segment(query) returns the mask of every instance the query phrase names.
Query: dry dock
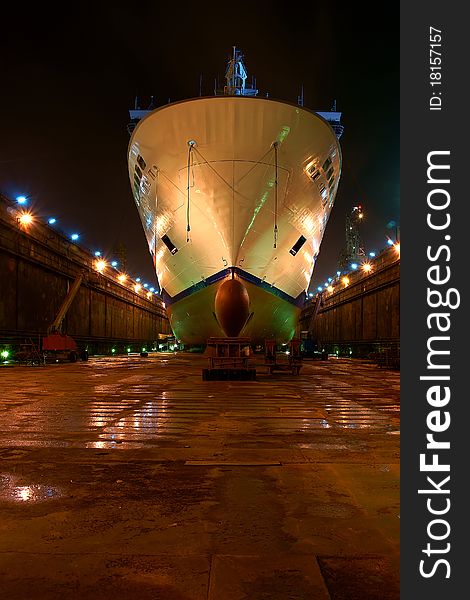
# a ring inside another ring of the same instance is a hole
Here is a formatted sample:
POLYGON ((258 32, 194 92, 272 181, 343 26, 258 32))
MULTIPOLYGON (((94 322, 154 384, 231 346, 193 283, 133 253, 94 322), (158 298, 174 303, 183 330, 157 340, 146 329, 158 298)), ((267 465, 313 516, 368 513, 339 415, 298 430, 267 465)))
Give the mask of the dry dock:
POLYGON ((284 373, 268 375, 259 367, 257 381, 202 381, 201 370, 207 361, 201 355, 182 353, 91 359, 87 363, 0 368, 0 410, 2 425, 0 435, 0 596, 9 600, 100 599, 225 600, 249 599, 389 600, 399 598, 399 374, 359 360, 305 361, 299 377, 284 373))

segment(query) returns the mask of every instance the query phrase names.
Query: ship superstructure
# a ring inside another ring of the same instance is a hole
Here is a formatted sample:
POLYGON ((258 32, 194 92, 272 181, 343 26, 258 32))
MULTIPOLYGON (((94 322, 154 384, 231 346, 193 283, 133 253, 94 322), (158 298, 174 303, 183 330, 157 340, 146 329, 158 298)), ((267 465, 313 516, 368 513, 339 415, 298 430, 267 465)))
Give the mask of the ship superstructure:
POLYGON ((143 111, 137 108, 130 112, 134 124, 128 154, 129 173, 134 195, 173 330, 178 339, 189 344, 202 344, 210 336, 249 336, 255 344, 272 337, 283 343, 292 337, 335 197, 341 172, 341 153, 337 137, 342 133, 339 112, 316 113, 296 104, 257 96, 256 84, 246 85, 247 74, 241 54, 234 48, 226 70, 226 86, 212 97, 202 97, 168 104, 154 110, 143 111))

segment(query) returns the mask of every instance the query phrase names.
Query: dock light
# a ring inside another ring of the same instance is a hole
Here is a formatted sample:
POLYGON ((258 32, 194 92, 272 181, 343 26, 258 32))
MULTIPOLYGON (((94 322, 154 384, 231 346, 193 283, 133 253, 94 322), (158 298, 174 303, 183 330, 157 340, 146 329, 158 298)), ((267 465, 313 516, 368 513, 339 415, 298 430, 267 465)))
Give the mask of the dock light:
POLYGON ((130 353, 131 352, 131 348, 127 348, 127 352, 130 353))
POLYGON ((142 349, 142 352, 146 352, 146 348, 144 346, 142 349))
POLYGON ((16 197, 16 200, 18 204, 23 205, 27 203, 27 198, 25 196, 21 195, 21 196, 16 197))
POLYGON ((52 225, 56 223, 57 222, 56 218, 49 218, 48 220, 48 224, 52 225))
POLYGON ((362 270, 366 273, 370 273, 372 269, 372 267, 370 263, 364 263, 362 266, 362 270))
POLYGON ((137 293, 141 290, 142 286, 140 284, 136 284, 134 287, 134 291, 137 293))
POLYGON ((341 280, 345 287, 349 285, 350 281, 348 277, 344 276, 341 280))
POLYGON ((100 273, 102 273, 105 269, 107 266, 106 260, 100 259, 95 262, 95 269, 100 273))
POLYGON ((94 254, 96 257, 100 257, 101 256, 101 252, 99 251, 95 251, 94 254))
POLYGON ((369 256, 372 258, 375 258, 376 257, 376 253, 374 252, 369 252, 369 256))
POLYGON ((334 291, 334 287, 330 285, 327 288, 328 292, 332 293, 334 291))
POLYGON ((111 351, 113 354, 117 351, 116 350, 115 348, 112 348, 111 351))
POLYGON ((118 277, 118 281, 122 284, 126 281, 127 277, 127 275, 125 274, 120 274, 118 277))
POLYGON ((112 261, 111 264, 111 266, 115 268, 116 266, 117 268, 118 262, 116 261, 112 261))
POLYGON ((387 240, 387 244, 391 246, 394 245, 393 239, 392 241, 389 237, 387 240))
POLYGON ((27 212, 23 212, 18 219, 18 221, 23 227, 27 227, 31 225, 34 219, 32 215, 33 214, 31 214, 27 212))
POLYGON ((9 355, 9 351, 7 350, 3 350, 0 355, 1 355, 1 357, 5 360, 7 359, 9 355))
POLYGON ((75 233, 70 236, 73 241, 75 241, 79 239, 79 234, 75 233))
POLYGON ((351 263, 351 267, 354 271, 355 270, 358 268, 358 264, 356 263, 351 263))

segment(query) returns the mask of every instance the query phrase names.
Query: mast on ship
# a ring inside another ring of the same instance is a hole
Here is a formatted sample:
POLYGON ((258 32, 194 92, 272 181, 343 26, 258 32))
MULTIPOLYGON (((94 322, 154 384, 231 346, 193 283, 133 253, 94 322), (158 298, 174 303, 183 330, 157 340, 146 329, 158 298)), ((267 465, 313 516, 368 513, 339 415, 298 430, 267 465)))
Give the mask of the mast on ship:
POLYGON ((226 83, 223 89, 215 89, 215 95, 244 96, 255 96, 259 93, 256 87, 256 83, 254 78, 251 85, 246 85, 247 73, 243 60, 243 56, 241 51, 237 50, 236 46, 233 46, 233 52, 227 66, 225 75, 226 83))

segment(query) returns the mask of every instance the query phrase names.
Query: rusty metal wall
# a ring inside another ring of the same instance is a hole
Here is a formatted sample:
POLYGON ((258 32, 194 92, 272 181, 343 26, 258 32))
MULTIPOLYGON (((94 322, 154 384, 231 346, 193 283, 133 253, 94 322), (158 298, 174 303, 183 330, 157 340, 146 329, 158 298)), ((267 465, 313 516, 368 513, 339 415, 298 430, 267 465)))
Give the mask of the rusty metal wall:
POLYGON ((59 233, 42 223, 36 223, 27 230, 22 229, 17 220, 17 210, 13 203, 0 196, 0 341, 12 342, 44 335, 54 319, 74 279, 81 271, 85 271, 85 278, 64 319, 62 331, 75 338, 79 342, 93 344, 98 347, 108 344, 146 344, 158 340, 160 334, 172 335, 168 320, 161 299, 153 295, 150 301, 117 282, 114 278, 99 274, 93 268, 95 258, 88 252, 72 243, 59 233))

